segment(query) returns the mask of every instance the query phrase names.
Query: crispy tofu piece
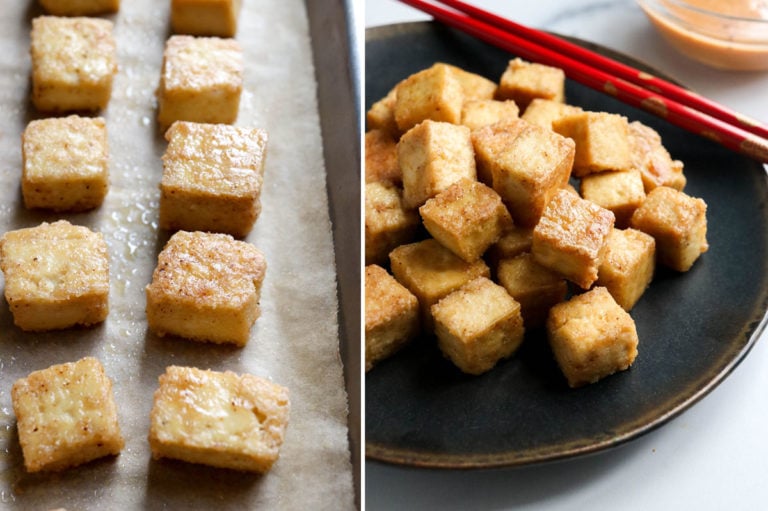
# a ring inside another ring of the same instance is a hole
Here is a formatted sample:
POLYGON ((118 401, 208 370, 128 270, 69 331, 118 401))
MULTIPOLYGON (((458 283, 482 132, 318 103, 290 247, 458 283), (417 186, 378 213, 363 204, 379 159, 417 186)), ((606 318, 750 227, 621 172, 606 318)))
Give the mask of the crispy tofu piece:
POLYGON ((608 290, 619 305, 627 311, 631 310, 650 284, 653 278, 655 267, 655 241, 653 237, 640 231, 630 228, 624 230, 614 229, 608 237, 604 258, 599 268, 596 285, 604 287, 608 290))
POLYGON ((365 185, 365 258, 366 264, 385 264, 390 251, 400 245, 413 241, 416 235, 419 225, 419 216, 417 210, 405 208, 402 198, 402 191, 396 187, 384 182, 372 182, 365 185))
POLYGON ((170 16, 173 33, 203 36, 234 37, 237 31, 239 13, 241 6, 241 0, 171 0, 171 9, 170 16))
POLYGON ((487 186, 477 181, 466 179, 462 179, 426 202, 419 210, 424 226, 430 234, 444 246, 467 262, 472 262, 480 258, 490 245, 498 241, 503 232, 512 227, 512 218, 496 192, 487 186))
POLYGON ((453 67, 438 63, 431 67, 411 75, 397 85, 394 109, 394 117, 400 131, 405 132, 423 121, 428 120, 457 124, 461 122, 461 111, 464 100, 464 91, 453 67))
POLYGON ((630 222, 631 227, 647 233, 655 239, 658 262, 680 272, 688 271, 701 254, 708 250, 707 233, 706 204, 704 200, 692 197, 680 191, 661 185, 651 191, 644 202, 634 213, 630 222))
POLYGON ((400 138, 401 132, 396 122, 394 112, 397 95, 397 86, 389 91, 385 97, 372 104, 370 108, 366 113, 367 130, 379 130, 384 132, 396 139, 400 138))
POLYGON ((585 176, 580 182, 581 196, 613 212, 616 218, 616 226, 620 228, 626 228, 632 215, 645 199, 645 191, 640 173, 634 171, 602 172, 585 176))
POLYGON ((476 128, 471 131, 471 139, 475 155, 477 180, 489 186, 493 186, 493 169, 504 164, 503 157, 508 152, 514 141, 527 124, 519 119, 505 121, 476 128))
POLYGON ((522 111, 526 110, 528 106, 534 99, 539 98, 560 102, 564 102, 565 82, 565 74, 561 69, 536 63, 527 62, 518 58, 509 61, 507 68, 501 76, 496 96, 500 99, 510 99, 515 101, 522 111))
POLYGON ((365 368, 366 372, 372 369, 376 363, 389 357, 398 351, 419 332, 419 308, 418 299, 383 268, 377 265, 368 265, 365 269, 365 368))
POLYGON ((261 211, 261 194, 268 139, 268 134, 264 129, 237 127, 221 124, 208 124, 177 121, 164 133, 168 144, 163 157, 163 172, 160 186, 159 227, 169 230, 204 231, 226 233, 241 238, 249 234, 261 211))
POLYGON ((112 33, 113 22, 98 18, 41 16, 32 20, 31 41, 32 83, 32 102, 39 111, 56 113, 81 110, 94 111, 105 108, 111 96, 113 78, 117 71, 116 44, 112 33))
POLYGON ((174 121, 183 120, 202 123, 214 123, 232 124, 237 120, 241 93, 243 86, 243 77, 244 67, 241 47, 236 40, 211 37, 195 37, 184 35, 174 35, 169 38, 165 47, 159 87, 157 92, 158 106, 158 120, 161 130, 165 131, 174 121))
POLYGON ((40 0, 40 4, 48 14, 59 16, 90 16, 118 12, 120 5, 120 0, 40 0))
POLYGON ((426 120, 405 133, 398 142, 398 159, 403 177, 404 203, 407 208, 418 208, 428 199, 443 191, 462 178, 476 179, 476 170, 474 154, 469 129, 463 126, 454 125, 449 123, 426 120))
POLYGON ((612 212, 593 203, 564 190, 559 190, 548 204, 533 233, 532 252, 539 264, 559 273, 582 288, 587 289, 597 280, 599 267, 603 259, 607 238, 613 228, 615 218, 612 212))
POLYGON ((16 325, 24 331, 42 331, 66 328, 77 325, 89 326, 106 320, 109 309, 109 257, 106 243, 102 234, 91 231, 87 227, 75 226, 64 219, 51 224, 45 222, 38 226, 7 232, 0 240, 0 266, 5 277, 5 294, 16 325))
POLYGON ((550 311, 546 325, 548 338, 556 360, 570 387, 576 387, 595 382, 616 372, 628 369, 637 357, 638 337, 634 321, 626 311, 619 306, 604 287, 596 287, 589 291, 573 297, 568 301, 554 306, 550 311))
POLYGON ((462 108, 461 124, 473 130, 485 126, 502 122, 509 122, 519 118, 519 110, 514 101, 500 101, 489 99, 484 100, 473 100, 465 101, 462 108))
POLYGON ((456 66, 445 64, 439 64, 445 66, 451 70, 460 84, 464 95, 465 101, 472 100, 489 100, 494 98, 497 87, 495 82, 475 73, 470 72, 456 66))
POLYGON ((76 362, 54 365, 45 369, 35 371, 15 382, 11 391, 14 412, 17 420, 18 432, 26 470, 31 473, 41 471, 59 471, 110 455, 119 455, 125 444, 120 431, 111 380, 107 376, 101 363, 94 357, 85 357, 76 362))
POLYGON ((683 173, 683 163, 678 160, 673 160, 663 144, 661 138, 656 131, 638 121, 629 123, 629 132, 630 151, 633 168, 640 171, 647 194, 657 186, 666 186, 682 191, 686 183, 686 178, 683 173))
POLYGON ((397 141, 387 132, 380 129, 375 129, 365 133, 365 183, 379 181, 388 182, 398 186, 402 186, 402 172, 399 165, 397 153, 397 141))
POLYGON ((462 371, 469 374, 478 375, 490 370, 501 360, 508 358, 518 349, 524 338, 524 327, 519 304, 503 288, 483 276, 472 280, 448 295, 432 306, 431 311, 435 321, 435 329, 441 351, 462 371))
POLYGON ((72 115, 68 117, 33 120, 27 126, 22 135, 22 177, 21 186, 24 203, 27 208, 40 208, 58 211, 83 211, 95 208, 101 205, 109 189, 109 153, 106 124, 103 118, 86 118, 72 115))
POLYGON ((506 230, 496 243, 489 247, 484 256, 486 261, 491 268, 492 272, 496 271, 501 260, 515 257, 525 252, 530 252, 532 244, 532 240, 533 228, 523 227, 515 225, 506 230))
POLYGON ((261 289, 267 265, 263 254, 251 244, 237 240, 226 234, 178 231, 170 239, 159 255, 152 281, 146 288, 146 311, 149 328, 159 336, 170 334, 193 340, 217 343, 232 343, 241 347, 247 344, 251 328, 260 314, 259 302, 261 289))
POLYGON ((521 117, 523 119, 528 122, 551 130, 554 121, 566 116, 584 111, 579 107, 566 104, 560 101, 540 98, 537 98, 532 100, 521 117))
POLYGON ((288 389, 263 378, 248 374, 239 375, 230 371, 220 372, 189 367, 170 366, 159 378, 159 385, 155 393, 150 419, 149 442, 153 458, 169 458, 216 467, 263 473, 267 473, 278 459, 287 428, 290 406, 288 389))
POLYGON ((585 111, 565 116, 553 121, 552 127, 554 131, 574 140, 576 145, 576 152, 573 167, 573 176, 582 177, 595 172, 632 170, 632 164, 629 139, 629 130, 627 118, 620 115, 603 112, 589 112, 585 111))

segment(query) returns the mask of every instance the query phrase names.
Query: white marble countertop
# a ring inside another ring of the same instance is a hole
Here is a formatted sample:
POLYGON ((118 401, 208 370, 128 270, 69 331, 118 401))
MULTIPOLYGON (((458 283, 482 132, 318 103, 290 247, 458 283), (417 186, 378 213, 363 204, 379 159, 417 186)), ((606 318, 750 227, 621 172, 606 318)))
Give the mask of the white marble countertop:
MULTIPOLYGON (((370 511, 391 509, 424 510, 512 509, 519 510, 656 510, 677 509, 720 510, 763 509, 768 492, 765 482, 768 465, 768 339, 762 338, 728 378, 700 402, 666 425, 623 446, 596 455, 563 462, 512 469, 468 471, 444 471, 405 468, 367 461, 364 482, 365 509, 370 511)), ((731 73, 710 69, 680 56, 657 35, 633 0, 537 0, 529 2, 502 0, 473 0, 477 5, 525 24, 596 42, 631 56, 669 74, 696 91, 734 109, 768 123, 768 73, 731 73)), ((365 26, 430 19, 425 15, 394 0, 365 0, 365 26)))

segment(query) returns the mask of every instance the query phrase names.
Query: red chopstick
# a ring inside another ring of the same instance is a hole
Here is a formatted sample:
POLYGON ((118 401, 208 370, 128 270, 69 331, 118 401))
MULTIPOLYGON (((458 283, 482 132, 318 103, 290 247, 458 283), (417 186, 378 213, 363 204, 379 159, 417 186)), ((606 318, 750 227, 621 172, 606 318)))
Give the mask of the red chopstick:
MULTIPOLYGON (((742 121, 743 116, 731 114, 736 121, 721 119, 667 96, 659 90, 646 89, 618 76, 611 71, 595 67, 598 59, 587 60, 586 55, 597 55, 578 47, 578 53, 567 53, 559 43, 555 44, 548 40, 551 36, 527 27, 525 36, 519 35, 454 10, 449 10, 424 0, 399 0, 404 3, 432 15, 435 19, 512 53, 527 60, 562 68, 568 77, 586 86, 609 94, 621 101, 635 107, 641 108, 659 116, 673 124, 713 140, 730 149, 764 162, 768 162, 768 140, 747 130, 742 121)), ((474 14, 481 10, 455 0, 448 0, 443 3, 461 6, 474 14)), ((496 23, 503 18, 485 12, 484 19, 497 18, 496 23)), ((717 107, 723 111, 728 111, 723 107, 717 107)), ((748 126, 754 128, 754 122, 748 126)))

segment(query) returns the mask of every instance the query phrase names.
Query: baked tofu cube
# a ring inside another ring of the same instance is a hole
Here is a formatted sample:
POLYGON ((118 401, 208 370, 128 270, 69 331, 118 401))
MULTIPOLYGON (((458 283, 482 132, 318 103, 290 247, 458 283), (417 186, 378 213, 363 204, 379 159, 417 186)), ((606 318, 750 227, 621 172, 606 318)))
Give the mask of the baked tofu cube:
POLYGON ((96 358, 87 357, 75 362, 56 365, 30 373, 27 377, 17 380, 12 387, 11 395, 25 467, 28 472, 49 471, 59 471, 110 455, 118 455, 125 445, 120 431, 111 380, 107 376, 102 365, 96 358))
POLYGON ((490 370, 501 360, 508 358, 518 349, 524 339, 524 327, 519 304, 502 287, 482 276, 471 281, 442 299, 431 308, 439 347, 444 355, 448 358, 462 371, 469 374, 478 375, 490 370))
POLYGON ((89 326, 106 320, 109 309, 109 260, 107 246, 102 234, 90 231, 87 227, 75 226, 64 219, 51 224, 43 222, 40 226, 7 232, 0 240, 0 266, 5 277, 5 294, 16 325, 24 331, 43 331, 68 328, 77 325, 89 326))
POLYGON ((642 203, 646 196, 640 172, 634 171, 604 172, 588 175, 583 178, 580 185, 582 197, 599 205, 613 212, 616 219, 616 226, 620 228, 626 228, 633 213, 642 203))
POLYGON ((651 282, 654 274, 655 266, 655 242, 652 236, 631 228, 626 230, 614 229, 609 236, 606 243, 607 247, 598 272, 598 278, 596 285, 606 288, 621 307, 628 311, 632 309, 651 282))
POLYGON ((367 373, 376 363, 389 357, 395 353, 419 332, 419 306, 417 298, 385 270, 377 265, 368 265, 365 269, 365 369, 367 373))
POLYGON ((501 77, 496 96, 501 99, 510 99, 515 101, 523 112, 534 99, 539 98, 560 102, 564 102, 565 80, 565 74, 561 69, 536 63, 527 62, 518 58, 511 60, 501 77))
POLYGON ((266 272, 266 260, 260 251, 248 243, 236 240, 227 234, 179 231, 173 235, 159 255, 152 281, 146 288, 146 311, 149 328, 160 336, 170 334, 193 340, 220 343, 231 343, 243 347, 248 341, 251 327, 260 314, 259 302, 262 283, 266 272))
POLYGON ((50 16, 42 16, 32 20, 31 41, 32 81, 32 101, 37 109, 44 112, 95 111, 106 107, 111 96, 113 78, 117 71, 116 46, 112 33, 113 23, 104 19, 77 17, 70 18, 50 16))
POLYGON ((464 92, 453 68, 444 64, 438 63, 427 69, 421 71, 410 76, 397 85, 394 112, 395 120, 400 131, 405 132, 427 119, 435 121, 457 124, 461 122, 461 111, 464 100, 464 92))
POLYGON ((562 117, 554 121, 552 125, 554 131, 574 140, 576 145, 576 153, 573 166, 573 176, 582 177, 594 172, 631 170, 632 164, 628 132, 629 130, 627 118, 616 114, 601 112, 589 112, 585 111, 562 117))
POLYGON ((118 12, 120 5, 120 0, 40 0, 40 4, 47 13, 58 16, 90 16, 118 12))
POLYGON ((388 182, 398 186, 402 186, 402 173, 399 165, 397 153, 397 141, 388 133, 379 129, 375 129, 365 133, 365 183, 380 181, 388 182))
POLYGON ((416 210, 404 208, 401 190, 390 184, 381 182, 366 183, 365 190, 365 258, 366 264, 385 264, 390 251, 400 245, 413 241, 419 227, 419 216, 416 210))
POLYGON ((442 122, 427 120, 416 126, 401 137, 398 143, 398 159, 403 176, 404 198, 405 207, 418 208, 428 199, 443 191, 462 178, 476 179, 475 159, 469 129, 465 127, 442 122))
POLYGON ((233 39, 225 39, 213 37, 196 37, 184 35, 174 35, 167 40, 164 52, 160 82, 157 94, 158 102, 158 120, 161 130, 167 129, 174 121, 183 120, 202 123, 215 123, 232 124, 237 120, 241 93, 243 86, 243 63, 242 50, 238 42, 233 39))
POLYGON ((494 273, 496 271, 501 260, 515 257, 525 252, 530 252, 532 243, 532 237, 533 229, 514 225, 505 232, 496 243, 489 248, 484 256, 484 258, 494 273))
POLYGON ((390 253, 391 270, 396 279, 416 296, 419 301, 422 325, 425 330, 432 330, 433 324, 430 309, 439 300, 471 280, 480 276, 489 277, 490 271, 487 265, 481 260, 469 263, 461 259, 434 239, 427 240, 398 247, 390 253))
POLYGON ((519 110, 514 101, 499 101, 489 99, 485 100, 475 100, 465 101, 462 108, 461 124, 473 130, 485 126, 502 122, 509 122, 518 118, 519 114, 519 110))
POLYGON ((603 259, 607 238, 613 228, 615 219, 613 213, 593 203, 561 189, 550 201, 533 233, 532 252, 538 262, 549 269, 559 273, 582 288, 587 289, 597 280, 599 267, 603 259))
POLYGON ((278 459, 287 426, 290 406, 288 389, 263 378, 248 374, 239 375, 231 371, 219 372, 188 367, 170 366, 159 378, 159 386, 155 392, 150 418, 149 442, 153 458, 168 458, 223 468, 262 473, 268 472, 278 459))
POLYGON ((556 360, 570 387, 577 387, 592 383, 616 372, 628 369, 637 357, 638 337, 634 321, 626 311, 619 306, 604 287, 596 287, 589 291, 573 297, 568 301, 554 306, 550 311, 546 325, 548 338, 556 360))
POLYGON ((512 227, 512 219, 498 194, 492 189, 477 181, 462 179, 425 203, 419 210, 425 228, 437 241, 467 262, 472 262, 480 258, 490 245, 498 241, 503 232, 512 227))
POLYGON ((630 151, 633 168, 640 171, 645 188, 647 193, 659 186, 666 186, 682 191, 686 183, 686 178, 683 173, 683 163, 678 160, 674 160, 663 145, 660 135, 654 130, 638 121, 629 123, 629 133, 630 151))
POLYGON ((660 186, 651 191, 644 202, 634 213, 630 222, 631 226, 650 235, 655 239, 658 262, 680 272, 688 271, 700 255, 708 250, 706 213, 707 206, 704 200, 692 197, 680 191, 668 187, 660 186))
POLYGON ((101 205, 109 189, 109 154, 106 124, 102 117, 88 118, 71 116, 63 118, 53 118, 30 121, 22 135, 22 179, 21 186, 24 203, 27 208, 42 208, 57 211, 82 211, 92 209, 101 205))
POLYGON ((580 107, 569 105, 562 102, 548 99, 536 98, 527 107, 521 118, 528 122, 551 130, 554 121, 566 116, 584 111, 580 107))
POLYGON ((397 95, 397 90, 395 86, 385 97, 372 104, 370 108, 366 113, 367 130, 380 130, 397 139, 402 134, 396 123, 394 112, 397 95))
POLYGON ((234 37, 237 31, 238 18, 242 0, 172 0, 170 17, 173 33, 203 36, 234 37))
POLYGON ((164 135, 169 144, 163 156, 163 173, 160 186, 159 227, 170 230, 205 231, 226 233, 241 238, 249 234, 261 211, 261 193, 268 138, 266 131, 256 128, 248 128, 219 124, 206 124, 180 121, 173 124, 164 135))
POLYGON ((531 253, 527 252, 511 258, 501 260, 498 265, 497 274, 497 280, 514 299, 520 303, 525 326, 529 329, 540 327, 545 323, 550 307, 565 300, 568 289, 566 280, 559 274, 537 263, 531 253))

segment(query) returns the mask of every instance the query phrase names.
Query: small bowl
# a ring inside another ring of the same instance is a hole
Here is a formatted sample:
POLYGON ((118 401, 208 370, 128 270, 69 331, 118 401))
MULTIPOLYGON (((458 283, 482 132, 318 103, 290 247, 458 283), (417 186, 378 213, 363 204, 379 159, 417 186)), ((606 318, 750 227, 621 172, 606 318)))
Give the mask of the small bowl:
POLYGON ((768 12, 760 12, 755 8, 750 9, 748 0, 728 0, 716 2, 711 0, 636 0, 650 20, 669 43, 684 55, 718 69, 751 71, 768 69, 768 12), (716 12, 717 4, 723 5, 728 11, 716 12), (706 5, 710 8, 699 7, 706 5))

